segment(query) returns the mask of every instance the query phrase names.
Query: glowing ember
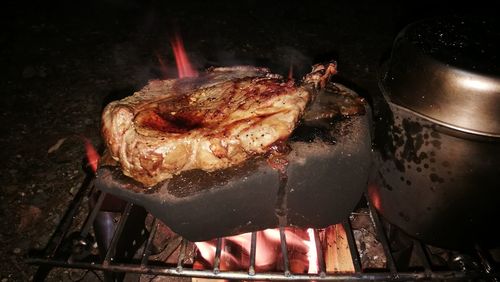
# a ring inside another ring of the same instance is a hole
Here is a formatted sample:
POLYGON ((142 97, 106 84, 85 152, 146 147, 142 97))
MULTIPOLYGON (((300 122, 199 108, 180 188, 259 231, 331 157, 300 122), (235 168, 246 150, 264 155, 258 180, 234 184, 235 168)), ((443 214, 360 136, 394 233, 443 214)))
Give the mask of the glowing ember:
POLYGON ((176 35, 171 41, 172 46, 175 58, 178 71, 179 78, 190 77, 198 77, 198 72, 192 67, 188 57, 184 48, 183 42, 180 36, 176 35))
POLYGON ((307 255, 309 264, 308 273, 312 274, 317 274, 318 272, 318 258, 317 253, 315 236, 313 228, 309 228, 308 227, 307 232, 309 236, 309 241, 306 241, 307 247, 308 245, 308 250, 307 255))
MULTIPOLYGON (((256 269, 260 271, 265 270, 269 270, 274 266, 276 262, 278 257, 278 253, 276 248, 276 244, 268 240, 267 239, 263 231, 256 233, 256 248, 255 265, 256 269)), ((251 233, 244 233, 244 234, 228 237, 227 236, 227 240, 232 242, 240 246, 243 250, 245 255, 246 260, 248 254, 248 261, 251 250, 251 233)), ((249 261, 242 263, 249 265, 249 261)))
POLYGON ((96 150, 88 138, 82 137, 85 144, 85 147, 88 164, 90 166, 94 173, 96 172, 98 164, 100 157, 96 150))
POLYGON ((289 80, 293 80, 293 65, 294 64, 290 63, 289 73, 288 74, 288 78, 289 80))
MULTIPOLYGON (((295 273, 303 273, 307 272, 313 274, 318 273, 318 268, 316 242, 313 229, 304 230, 293 228, 285 228, 285 233, 291 270, 295 273)), ((283 270, 280 233, 279 229, 266 229, 256 233, 255 271, 270 271, 283 270)), ((250 265, 251 241, 251 232, 223 238, 224 246, 221 253, 220 269, 233 270, 246 270, 250 265)), ((213 266, 216 249, 216 239, 211 241, 199 242, 195 243, 203 260, 209 264, 204 266, 209 268, 213 266)))
POLYGON ((211 264, 213 264, 214 256, 215 258, 216 249, 216 245, 211 242, 207 241, 203 242, 195 242, 196 247, 197 247, 201 257, 211 264))
MULTIPOLYGON (((285 229, 286 242, 288 246, 298 248, 305 248, 305 244, 303 239, 291 229, 286 228, 288 229, 285 229)), ((267 229, 263 231, 267 239, 279 244, 280 242, 280 236, 279 229, 267 229)))
MULTIPOLYGON (((217 240, 209 240, 211 241, 197 242, 194 243, 196 246, 201 256, 205 261, 205 263, 195 263, 195 269, 202 269, 214 266, 217 240)), ((240 266, 240 261, 232 253, 228 252, 223 240, 222 242, 220 260, 219 269, 223 271, 226 270, 231 270, 236 268, 240 266)))

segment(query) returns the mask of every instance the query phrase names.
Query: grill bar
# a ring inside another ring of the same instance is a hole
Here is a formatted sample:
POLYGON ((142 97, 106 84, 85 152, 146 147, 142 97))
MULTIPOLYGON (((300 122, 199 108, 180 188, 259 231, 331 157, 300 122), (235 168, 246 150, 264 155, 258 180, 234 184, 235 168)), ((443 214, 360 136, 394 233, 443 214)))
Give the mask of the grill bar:
POLYGON ((240 271, 224 271, 216 274, 211 271, 188 269, 180 271, 176 268, 172 267, 165 267, 151 266, 145 269, 133 264, 112 264, 106 267, 100 264, 92 264, 80 262, 72 263, 71 264, 65 261, 58 260, 36 259, 29 259, 28 262, 32 264, 48 264, 52 266, 60 267, 86 269, 107 271, 135 273, 187 277, 212 278, 225 279, 266 280, 289 280, 287 281, 308 280, 343 281, 349 280, 392 281, 425 280, 433 279, 438 280, 489 279, 500 278, 500 274, 488 274, 476 272, 450 271, 437 271, 428 276, 424 273, 420 272, 399 272, 395 275, 391 273, 383 272, 345 274, 341 273, 330 274, 323 277, 319 275, 303 274, 292 274, 286 277, 281 273, 257 273, 253 276, 249 276, 248 273, 240 271))
POLYGON ((220 272, 221 253, 222 251, 222 238, 217 238, 216 249, 214 263, 213 272, 216 274, 220 272))
POLYGON ((424 268, 425 273, 428 275, 430 275, 432 271, 432 269, 430 261, 426 252, 421 242, 414 240, 413 243, 413 245, 420 260, 424 268))
POLYGON ((106 196, 106 192, 100 192, 100 194, 96 202, 94 207, 88 217, 87 217, 83 228, 82 228, 80 236, 83 238, 87 237, 92 226, 96 218, 98 213, 100 210, 106 196))
POLYGON ((349 218, 347 218, 342 224, 346 233, 349 248, 355 272, 361 272, 362 270, 361 263, 359 255, 354 236, 351 224, 349 218))
POLYGON ((284 227, 280 227, 279 229, 280 237, 280 242, 282 254, 284 271, 284 275, 287 277, 288 277, 292 274, 291 273, 289 269, 290 268, 288 254, 287 246, 286 241, 286 237, 284 229, 284 227))
POLYGON ((397 273, 397 269, 395 261, 392 254, 384 228, 378 214, 369 201, 367 201, 368 207, 369 205, 370 215, 373 223, 376 230, 378 240, 379 240, 383 247, 385 255, 386 255, 387 264, 390 272, 394 274, 395 274, 397 273))
MULTIPOLYGON (((182 248, 183 240, 185 240, 181 237, 176 237, 166 246, 162 252, 166 254, 165 255, 166 257, 170 257, 181 245, 182 248)), ((187 243, 186 241, 186 245, 187 247, 187 243)))
POLYGON ((250 257, 250 259, 249 272, 248 270, 249 275, 255 275, 255 268, 256 250, 257 238, 257 234, 256 232, 252 232, 251 237, 250 257))
MULTIPOLYGON (((318 259, 319 274, 303 274, 291 272, 285 227, 279 228, 283 267, 283 272, 257 272, 255 268, 257 247, 257 232, 252 232, 249 257, 250 261, 248 269, 244 271, 231 271, 221 270, 221 258, 224 242, 224 238, 218 238, 213 269, 205 270, 197 270, 184 265, 187 257, 186 251, 189 241, 180 237, 174 238, 164 250, 170 256, 178 248, 177 266, 170 266, 150 259, 154 235, 158 232, 160 222, 156 218, 152 221, 149 235, 144 244, 139 263, 130 263, 135 260, 123 260, 117 261, 115 257, 118 242, 124 233, 124 229, 128 218, 134 205, 128 202, 113 234, 110 245, 102 262, 86 258, 82 261, 76 260, 64 260, 65 255, 59 253, 65 250, 59 247, 64 240, 59 236, 67 236, 68 230, 71 226, 69 215, 75 215, 82 201, 80 197, 75 197, 55 236, 54 235, 47 245, 53 248, 41 256, 26 259, 28 263, 41 265, 45 267, 56 267, 77 268, 93 270, 101 270, 105 272, 122 272, 189 277, 250 280, 327 280, 331 281, 350 280, 368 280, 377 281, 392 280, 396 281, 409 280, 442 280, 485 279, 498 281, 500 274, 496 272, 496 266, 481 248, 476 249, 479 261, 484 270, 476 269, 446 270, 434 271, 423 243, 415 240, 414 244, 416 253, 422 264, 424 271, 405 272, 398 272, 382 222, 378 214, 372 206, 367 202, 371 222, 375 228, 378 240, 382 245, 387 261, 387 269, 381 269, 374 271, 363 270, 351 223, 349 218, 342 224, 346 232, 348 245, 354 266, 354 273, 327 273, 323 251, 318 234, 318 230, 314 230, 318 259), (52 252, 53 256, 46 255, 52 252)), ((81 229, 80 234, 86 235, 90 234, 91 229, 106 195, 101 193, 81 229)), ((87 190, 82 187, 77 196, 84 197, 87 190)), ((88 182, 89 188, 93 182, 88 182)))
POLYGON ((184 270, 183 267, 183 263, 185 258, 188 241, 184 239, 182 239, 181 243, 181 247, 179 253, 176 272, 181 272, 184 270))
POLYGON ((315 245, 316 247, 318 268, 320 276, 323 277, 326 275, 326 268, 323 251, 319 237, 319 233, 315 228, 314 230, 315 245))
POLYGON ((123 229, 130 214, 131 208, 132 210, 133 204, 131 203, 127 203, 127 204, 122 215, 114 233, 113 237, 111 241, 109 249, 108 249, 104 260, 103 263, 104 266, 107 266, 113 261, 116 250, 117 245, 123 231, 123 229))
POLYGON ((74 217, 79 209, 83 199, 87 195, 87 191, 90 194, 94 187, 93 183, 95 178, 93 176, 87 175, 87 176, 73 199, 70 203, 67 210, 52 236, 49 241, 45 250, 45 258, 51 258, 55 257, 58 251, 61 244, 65 238, 73 222, 74 217))
POLYGON ((151 226, 150 233, 146 242, 144 248, 143 252, 141 256, 141 267, 145 267, 147 266, 149 257, 151 253, 151 244, 156 234, 159 223, 158 223, 156 218, 153 219, 151 226))

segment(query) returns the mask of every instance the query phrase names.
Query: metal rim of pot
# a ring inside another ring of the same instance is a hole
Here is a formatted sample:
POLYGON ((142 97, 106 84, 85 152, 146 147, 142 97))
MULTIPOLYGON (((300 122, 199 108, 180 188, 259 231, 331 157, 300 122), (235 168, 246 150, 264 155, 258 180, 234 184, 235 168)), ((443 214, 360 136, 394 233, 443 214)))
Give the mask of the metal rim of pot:
POLYGON ((451 18, 448 23, 446 19, 429 19, 418 21, 407 26, 399 33, 394 42, 390 60, 390 66, 386 63, 382 76, 379 80, 379 86, 385 99, 389 102, 403 107, 421 117, 431 121, 436 124, 463 132, 490 137, 500 138, 500 65, 498 56, 494 55, 491 61, 485 62, 497 43, 500 42, 500 32, 492 31, 490 27, 484 27, 485 22, 472 19, 451 18), (483 32, 470 39, 468 35, 461 36, 460 32, 466 33, 481 27, 483 32), (465 42, 469 40, 484 41, 492 39, 492 42, 486 42, 484 50, 479 45, 465 42), (440 35, 450 42, 429 42, 440 35), (477 59, 479 63, 471 63, 467 56, 477 59), (453 51, 440 50, 450 46, 453 51), (425 35, 430 35, 431 39, 425 39, 425 35), (452 46, 463 46, 458 49, 452 46), (428 31, 431 27, 436 30, 428 31))

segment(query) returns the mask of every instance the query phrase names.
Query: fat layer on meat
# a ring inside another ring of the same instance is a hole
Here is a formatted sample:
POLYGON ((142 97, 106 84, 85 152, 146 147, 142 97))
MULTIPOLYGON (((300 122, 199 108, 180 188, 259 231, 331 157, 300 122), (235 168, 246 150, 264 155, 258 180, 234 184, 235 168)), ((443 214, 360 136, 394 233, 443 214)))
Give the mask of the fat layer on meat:
POLYGON ((278 75, 272 74, 265 68, 238 66, 239 67, 213 68, 195 78, 190 78, 150 81, 143 89, 124 99, 107 104, 102 116, 102 133, 111 156, 120 163, 123 173, 150 187, 183 171, 194 169, 209 171, 225 168, 238 164, 256 155, 265 153, 272 144, 279 140, 284 140, 291 134, 311 99, 315 81, 297 86, 292 82, 286 82, 278 75))

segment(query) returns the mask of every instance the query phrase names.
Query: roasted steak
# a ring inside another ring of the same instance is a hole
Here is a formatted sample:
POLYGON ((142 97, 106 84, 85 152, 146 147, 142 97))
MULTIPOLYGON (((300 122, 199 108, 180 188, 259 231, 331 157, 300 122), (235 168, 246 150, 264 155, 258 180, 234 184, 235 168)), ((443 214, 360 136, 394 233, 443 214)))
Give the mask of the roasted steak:
POLYGON ((151 81, 143 89, 124 99, 110 103, 104 110, 102 118, 103 122, 102 132, 111 156, 120 163, 123 173, 148 186, 153 185, 183 171, 194 169, 210 171, 231 167, 253 156, 265 153, 278 141, 287 139, 294 129, 314 95, 316 87, 324 86, 330 75, 336 72, 335 64, 331 63, 327 65, 315 65, 313 71, 305 77, 299 86, 292 81, 285 81, 281 76, 270 73, 269 69, 244 66, 221 68, 211 68, 197 78, 189 78, 151 81))
POLYGON ((371 156, 371 114, 369 105, 355 92, 340 84, 329 83, 308 107, 298 126, 287 140, 289 148, 288 154, 282 156, 287 162, 285 171, 277 170, 270 166, 268 156, 253 158, 238 165, 210 172, 195 169, 183 172, 148 189, 143 184, 123 175, 122 171, 115 163, 101 158, 95 184, 99 190, 144 208, 155 217, 163 222, 176 233, 193 242, 283 226, 293 226, 303 228, 319 228, 338 223, 346 219, 359 201, 367 186, 368 177, 372 167, 371 156))

